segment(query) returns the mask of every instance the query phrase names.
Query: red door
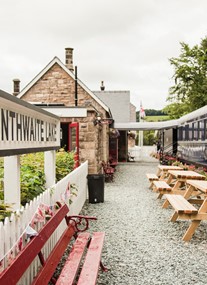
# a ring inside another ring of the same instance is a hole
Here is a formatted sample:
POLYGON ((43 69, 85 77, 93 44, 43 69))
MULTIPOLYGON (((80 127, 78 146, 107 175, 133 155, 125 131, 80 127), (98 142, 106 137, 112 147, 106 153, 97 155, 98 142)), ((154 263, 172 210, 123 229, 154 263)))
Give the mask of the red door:
POLYGON ((75 122, 69 125, 69 135, 68 139, 69 145, 69 151, 73 151, 75 154, 74 153, 75 164, 75 168, 79 166, 79 123, 75 122))

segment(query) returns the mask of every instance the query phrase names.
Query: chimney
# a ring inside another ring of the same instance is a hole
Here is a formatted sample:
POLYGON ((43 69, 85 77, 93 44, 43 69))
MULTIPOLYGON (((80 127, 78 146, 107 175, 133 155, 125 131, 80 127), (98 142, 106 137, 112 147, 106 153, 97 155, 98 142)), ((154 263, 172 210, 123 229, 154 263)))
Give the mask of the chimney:
POLYGON ((68 69, 73 72, 74 71, 73 64, 73 48, 65 48, 66 53, 65 54, 65 64, 68 69))
POLYGON ((101 88, 100 86, 101 91, 104 91, 105 90, 104 81, 101 81, 101 88))
POLYGON ((16 96, 20 93, 20 80, 18 79, 13 79, 13 95, 16 96))

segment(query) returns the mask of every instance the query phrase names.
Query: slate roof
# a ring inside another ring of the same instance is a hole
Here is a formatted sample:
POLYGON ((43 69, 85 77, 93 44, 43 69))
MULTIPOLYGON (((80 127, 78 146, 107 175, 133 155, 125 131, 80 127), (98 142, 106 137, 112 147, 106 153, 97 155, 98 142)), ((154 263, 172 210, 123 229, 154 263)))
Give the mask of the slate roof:
POLYGON ((108 106, 112 114, 112 116, 116 123, 120 123, 122 122, 126 123, 130 122, 130 91, 93 91, 94 94, 102 101, 108 106))

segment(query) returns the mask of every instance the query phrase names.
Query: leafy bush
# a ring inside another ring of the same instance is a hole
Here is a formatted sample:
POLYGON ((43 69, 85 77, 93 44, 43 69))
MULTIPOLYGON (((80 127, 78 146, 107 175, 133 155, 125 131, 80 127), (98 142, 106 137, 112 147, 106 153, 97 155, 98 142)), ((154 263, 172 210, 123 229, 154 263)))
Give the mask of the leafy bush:
POLYGON ((60 151, 56 153, 56 181, 58 181, 65 177, 65 176, 73 170, 74 166, 74 153, 70 152, 60 151))
POLYGON ((12 212, 8 205, 2 204, 0 202, 0 221, 3 221, 6 217, 10 217, 12 212))
MULTIPOLYGON (((21 204, 24 205, 35 197, 42 193, 45 189, 45 185, 44 162, 44 153, 33 153, 31 154, 22 155, 20 159, 21 168, 20 170, 20 174, 21 186, 20 184, 21 192, 21 204)), ((73 157, 73 153, 65 152, 66 151, 57 152, 56 159, 56 180, 59 181, 65 176, 73 170, 74 162, 73 157)), ((3 157, 0 160, 0 200, 4 200, 3 193, 3 180, 4 174, 3 161, 3 157)))
POLYGON ((20 171, 20 176, 21 186, 20 184, 21 192, 21 204, 24 205, 35 197, 42 193, 45 189, 45 184, 44 163, 44 154, 42 153, 36 153, 32 154, 22 155, 20 159, 21 168, 20 171))

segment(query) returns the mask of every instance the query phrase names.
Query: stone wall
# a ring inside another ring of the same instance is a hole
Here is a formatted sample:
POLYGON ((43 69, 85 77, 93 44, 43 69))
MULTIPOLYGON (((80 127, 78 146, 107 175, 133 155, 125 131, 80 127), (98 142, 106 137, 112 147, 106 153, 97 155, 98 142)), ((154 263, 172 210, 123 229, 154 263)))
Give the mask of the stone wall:
MULTIPOLYGON (((94 125, 93 121, 94 121, 96 114, 95 110, 91 106, 88 110, 86 118, 61 118, 61 122, 79 122, 79 155, 81 163, 88 160, 89 164, 89 174, 101 173, 101 162, 102 160, 106 161, 108 159, 109 147, 109 125, 94 125)), ((40 80, 22 96, 23 100, 31 102, 52 103, 62 103, 66 106, 75 107, 75 82, 58 64, 54 64, 48 72, 44 74, 40 80)), ((89 100, 92 104, 105 119, 107 116, 106 111, 92 98, 88 92, 79 85, 78 86, 78 107, 84 107, 87 100, 89 100)))

